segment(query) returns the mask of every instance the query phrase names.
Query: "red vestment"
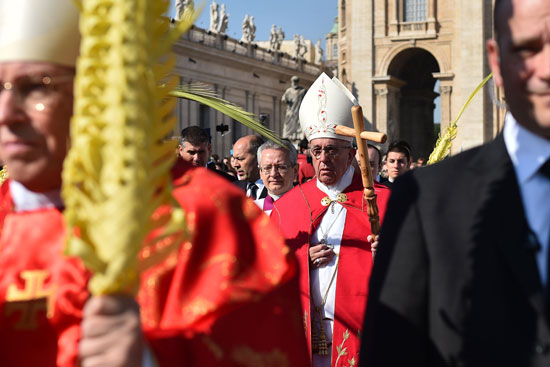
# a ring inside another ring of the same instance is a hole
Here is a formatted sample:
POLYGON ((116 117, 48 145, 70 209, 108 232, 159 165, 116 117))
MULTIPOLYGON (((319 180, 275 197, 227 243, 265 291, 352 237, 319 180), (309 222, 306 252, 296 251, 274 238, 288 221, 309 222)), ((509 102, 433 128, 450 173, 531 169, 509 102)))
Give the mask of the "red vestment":
POLYGON ((81 311, 88 296, 86 287, 89 276, 80 260, 62 256, 66 235, 65 225, 62 214, 58 209, 50 208, 24 212, 13 212, 13 205, 9 192, 9 185, 7 180, 0 188, 0 363, 4 367, 50 366, 76 366, 77 344, 80 334, 81 311))
MULTIPOLYGON (((336 280, 335 315, 333 330, 332 357, 331 366, 344 366, 357 365, 360 346, 360 336, 368 292, 368 284, 373 264, 372 255, 367 237, 371 232, 366 207, 366 203, 363 199, 363 189, 360 175, 355 174, 351 184, 343 191, 347 196, 347 201, 341 203, 346 209, 346 214, 343 234, 340 246, 338 272, 336 280)), ((275 202, 271 217, 272 222, 277 225, 287 242, 298 258, 302 312, 309 349, 311 356, 311 318, 313 307, 310 302, 310 281, 309 252, 310 240, 329 207, 321 205, 321 200, 328 195, 317 188, 317 180, 315 179, 293 189, 275 202)), ((375 183, 380 218, 383 218, 390 192, 387 188, 375 183)))
MULTIPOLYGON (((141 261, 155 264, 143 274, 138 299, 141 309, 143 330, 161 366, 207 366, 217 364, 228 366, 254 365, 297 366, 307 363, 306 344, 301 332, 302 322, 299 316, 298 290, 295 259, 261 210, 237 188, 205 169, 179 165, 176 169, 174 196, 185 211, 189 231, 185 243, 171 243, 170 238, 143 248, 140 257, 141 261)), ((81 310, 88 296, 87 283, 89 277, 80 260, 62 256, 66 231, 61 212, 56 208, 14 213, 7 180, 0 189, 0 358, 2 366, 77 366, 77 345, 80 335, 81 310)))

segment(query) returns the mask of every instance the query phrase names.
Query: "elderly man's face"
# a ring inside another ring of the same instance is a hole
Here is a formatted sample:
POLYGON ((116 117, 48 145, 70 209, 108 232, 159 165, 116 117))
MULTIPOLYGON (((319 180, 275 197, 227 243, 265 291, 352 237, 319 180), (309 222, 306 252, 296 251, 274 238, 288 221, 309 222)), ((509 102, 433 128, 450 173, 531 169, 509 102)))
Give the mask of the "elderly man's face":
POLYGON ((505 0, 501 5, 496 23, 499 35, 498 45, 492 40, 488 42, 488 49, 490 65, 495 74, 495 84, 504 87, 506 99, 512 113, 519 123, 536 134, 550 138, 550 2, 546 0, 505 0))
POLYGON ((313 139, 310 143, 313 164, 316 175, 320 182, 328 186, 334 185, 339 181, 351 164, 355 154, 355 149, 351 148, 350 143, 339 139, 327 138, 313 139))
POLYGON ((7 165, 10 178, 21 183, 31 190, 39 192, 55 189, 61 187, 61 175, 63 162, 67 152, 69 135, 69 124, 72 113, 73 101, 72 87, 75 69, 48 63, 28 62, 0 62, 0 160, 7 165))
POLYGON ((260 166, 260 177, 270 194, 278 195, 282 195, 292 189, 294 180, 297 175, 298 167, 297 165, 292 166, 289 156, 289 151, 282 149, 266 149, 262 151, 260 166))

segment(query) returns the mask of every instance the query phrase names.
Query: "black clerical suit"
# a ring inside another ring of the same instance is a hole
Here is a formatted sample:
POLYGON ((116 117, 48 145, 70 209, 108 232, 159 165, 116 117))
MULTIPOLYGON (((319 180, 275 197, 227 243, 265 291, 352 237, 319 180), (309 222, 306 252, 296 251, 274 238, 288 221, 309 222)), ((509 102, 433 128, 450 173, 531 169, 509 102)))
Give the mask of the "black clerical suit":
POLYGON ((435 165, 407 173, 396 180, 388 206, 371 280, 360 360, 360 366, 481 366, 550 366, 550 339, 545 298, 535 258, 538 242, 529 230, 513 166, 505 146, 503 136, 499 135, 493 142, 466 152, 435 165))

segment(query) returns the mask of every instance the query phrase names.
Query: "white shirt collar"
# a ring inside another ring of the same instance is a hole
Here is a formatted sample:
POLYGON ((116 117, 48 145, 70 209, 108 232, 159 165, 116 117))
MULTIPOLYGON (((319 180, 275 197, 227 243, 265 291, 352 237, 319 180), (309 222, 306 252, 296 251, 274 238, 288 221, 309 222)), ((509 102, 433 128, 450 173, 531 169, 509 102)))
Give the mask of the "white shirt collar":
POLYGON ((34 192, 28 189, 22 184, 16 181, 10 180, 9 183, 9 188, 16 212, 28 211, 46 208, 62 208, 63 204, 59 189, 40 193, 34 192))
POLYGON ((545 162, 550 158, 550 141, 533 133, 518 123, 512 115, 508 113, 505 119, 505 123, 503 131, 503 136, 507 150, 515 169, 520 185, 531 179, 545 162))
POLYGON ((325 185, 317 179, 317 188, 325 193, 333 200, 335 199, 337 195, 343 191, 352 183, 354 171, 354 167, 351 164, 339 181, 335 184, 330 186, 325 185))

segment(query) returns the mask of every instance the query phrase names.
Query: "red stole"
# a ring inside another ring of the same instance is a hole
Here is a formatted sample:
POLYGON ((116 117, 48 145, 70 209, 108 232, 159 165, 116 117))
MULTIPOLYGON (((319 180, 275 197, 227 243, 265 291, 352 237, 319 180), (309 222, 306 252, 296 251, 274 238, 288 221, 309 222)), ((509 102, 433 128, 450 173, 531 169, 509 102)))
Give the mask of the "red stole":
MULTIPOLYGON (((356 174, 350 186, 343 191, 349 199, 343 205, 347 211, 340 251, 335 301, 335 317, 333 331, 332 358, 331 366, 350 366, 354 360, 357 366, 360 346, 360 336, 368 292, 368 283, 373 265, 370 245, 366 239, 370 232, 370 225, 363 196, 363 190, 360 176, 356 174)), ((320 223, 328 207, 321 205, 321 199, 328 195, 318 189, 315 179, 293 189, 274 204, 271 220, 278 225, 289 246, 294 250, 298 259, 301 291, 302 315, 311 356, 311 317, 314 306, 310 304, 309 251, 310 239, 320 223)), ((390 190, 375 183, 380 218, 383 218, 390 190)))

